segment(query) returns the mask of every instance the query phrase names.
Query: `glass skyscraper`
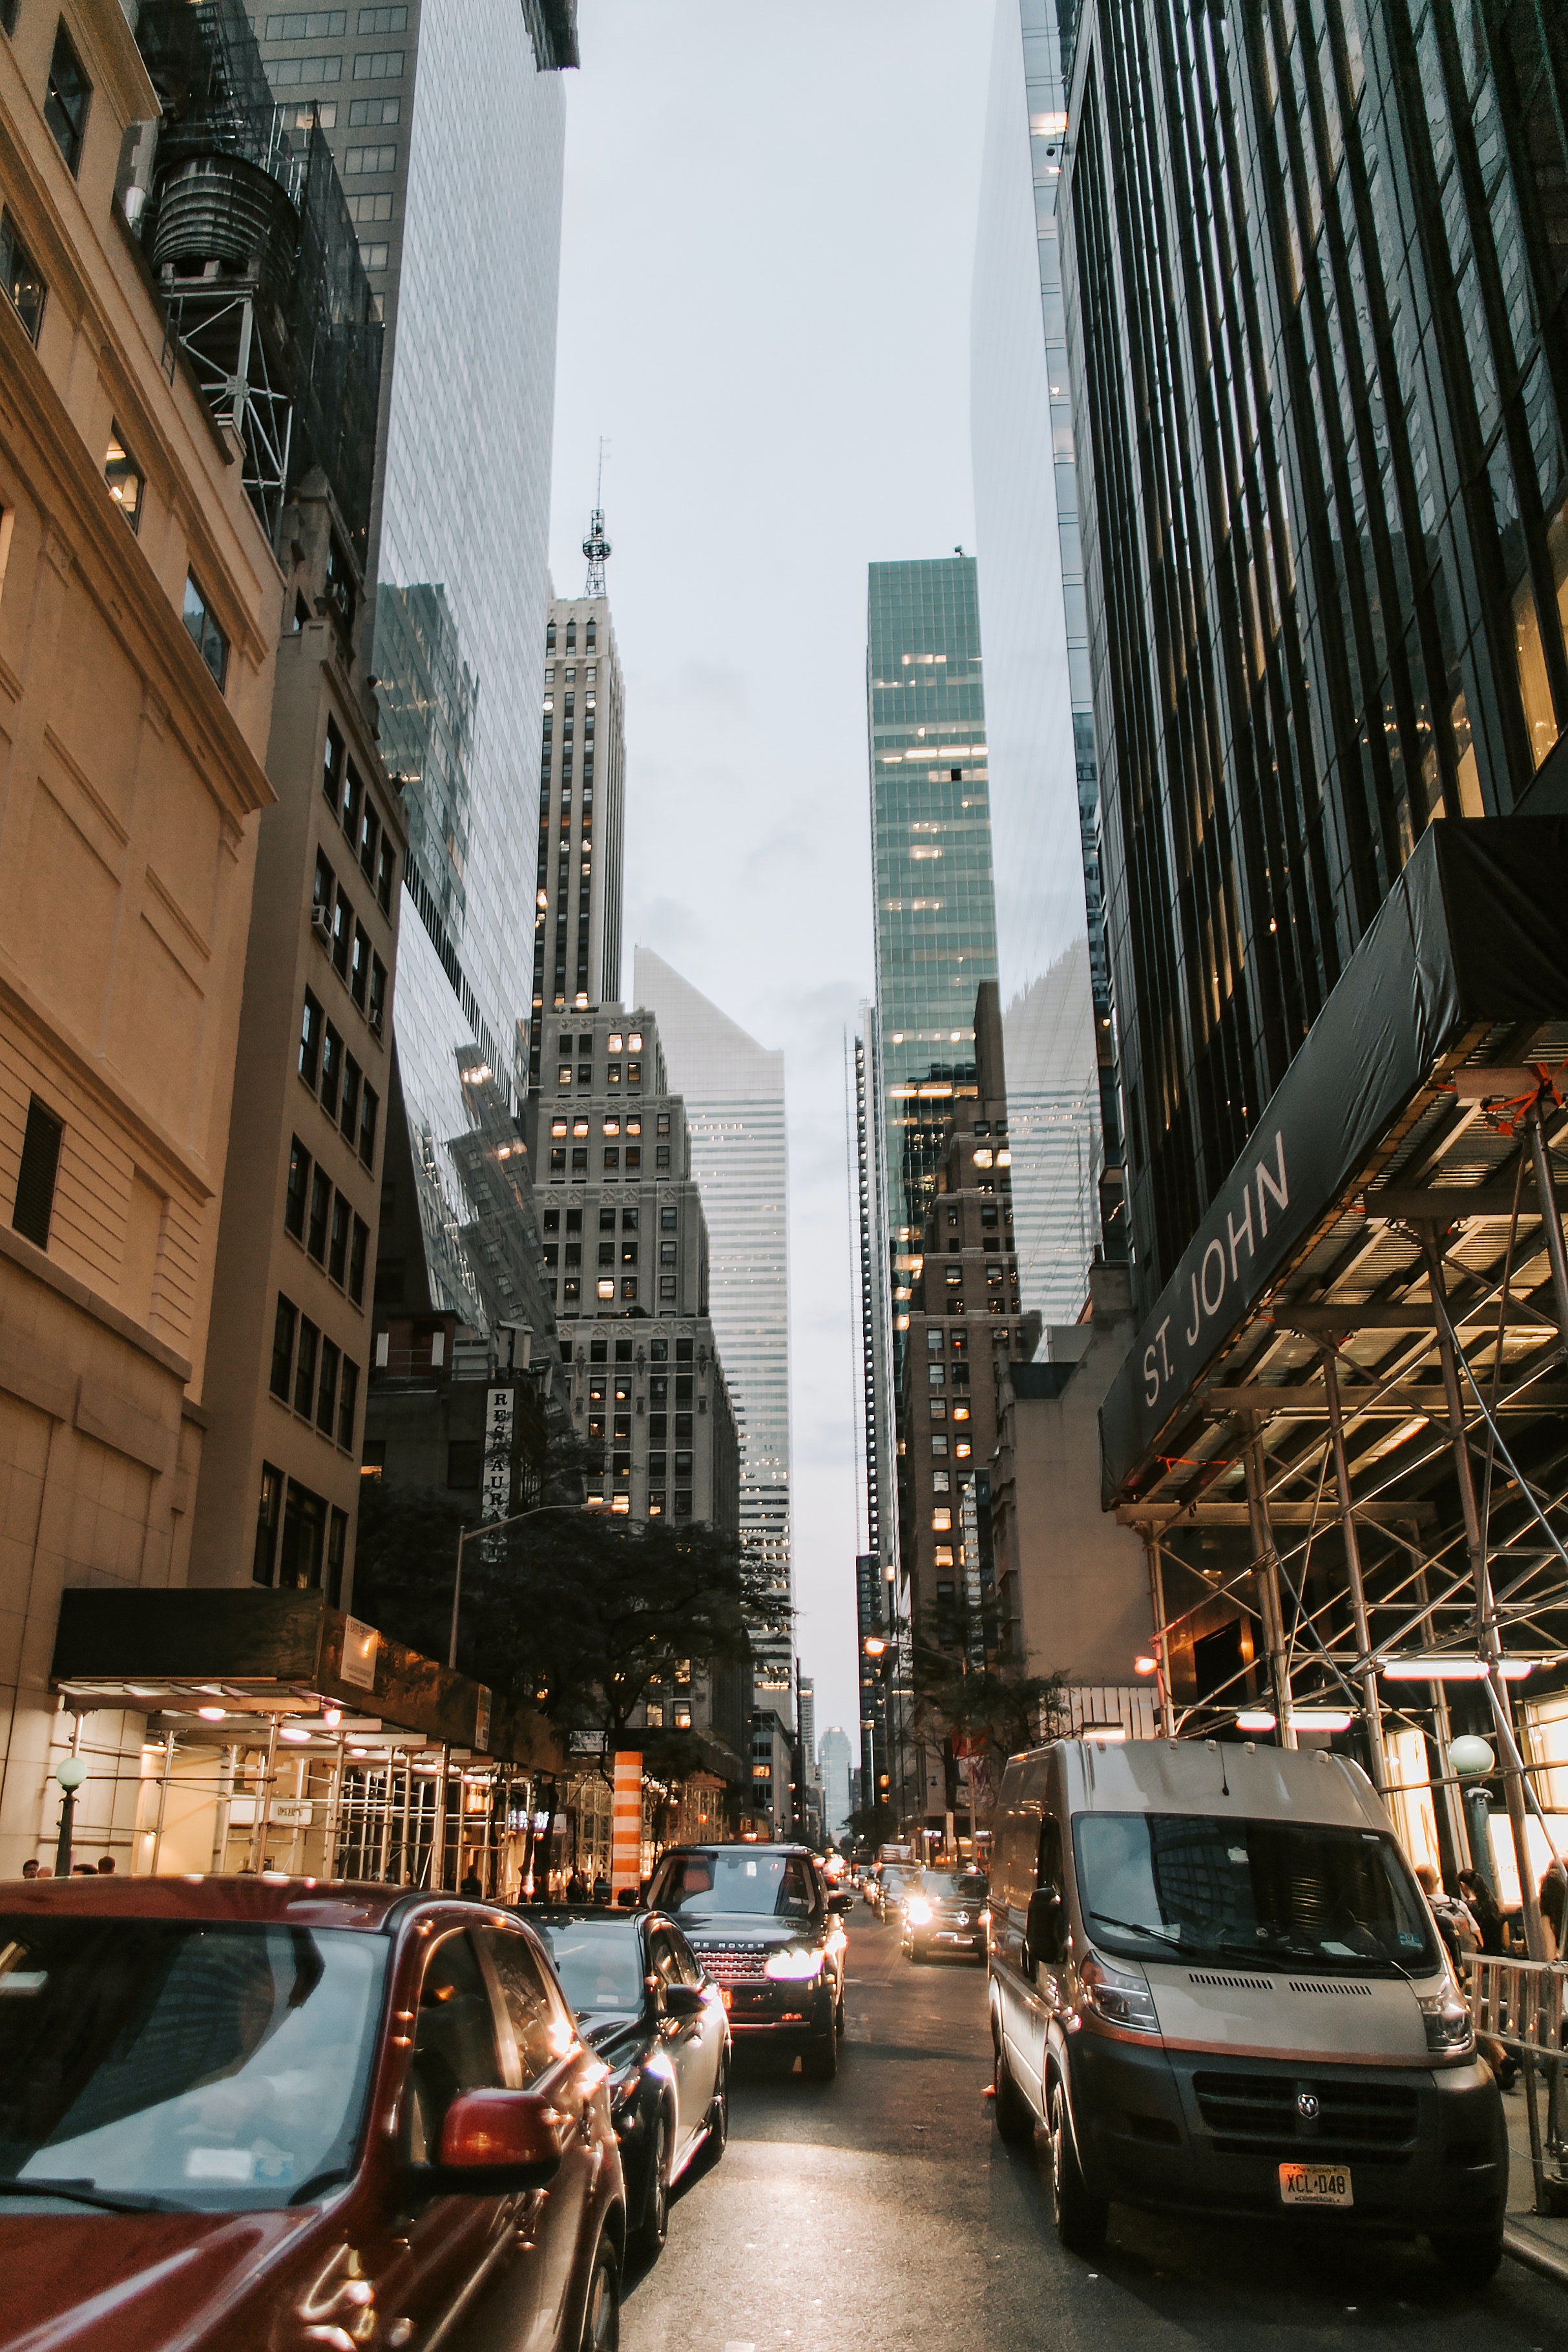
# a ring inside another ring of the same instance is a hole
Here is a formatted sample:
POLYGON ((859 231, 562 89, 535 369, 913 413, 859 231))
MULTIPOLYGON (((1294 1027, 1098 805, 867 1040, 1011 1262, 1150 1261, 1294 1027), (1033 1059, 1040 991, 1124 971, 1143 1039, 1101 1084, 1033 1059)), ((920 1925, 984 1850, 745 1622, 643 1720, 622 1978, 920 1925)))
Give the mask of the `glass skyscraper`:
POLYGON ((548 601, 548 547, 565 109, 558 67, 577 62, 570 10, 504 0, 411 0, 408 5, 258 12, 257 31, 278 98, 313 109, 331 143, 386 323, 387 349, 371 570, 377 582, 373 650, 385 763, 401 781, 411 838, 393 1017, 401 1104, 423 1245, 423 1267, 401 1259, 403 1308, 456 1311, 479 1327, 523 1311, 513 1276, 463 1237, 482 1209, 485 1156, 459 1147, 474 1129, 471 1071, 511 1110, 526 1090, 537 836, 536 767, 548 601))
POLYGON ((1280 0, 1221 14, 1190 0, 1088 0, 1073 33, 1061 222, 1103 821, 1139 1307, 1155 1298, 1419 835, 1432 823, 1568 805, 1568 55, 1553 0, 1280 0))
POLYGON ((998 975, 976 561, 957 553, 945 559, 871 564, 869 573, 867 678, 877 1003, 890 1240, 902 1255, 919 1244, 955 1084, 975 1082, 974 1012, 978 985, 998 975))
MULTIPOLYGON (((709 1246, 709 1314, 740 1433, 740 1530, 786 1608, 791 1601, 788 1162, 783 1054, 761 1046, 655 953, 639 946, 634 958, 634 1003, 654 1013, 673 1088, 684 1097, 691 1170, 700 1188, 709 1246)), ((768 1707, 791 1729, 791 1625, 787 1620, 780 1634, 755 1638, 754 1687, 758 1706, 768 1707)))
POLYGON ((1095 1006, 1091 989, 1104 962, 1098 891, 1096 770, 1054 210, 1060 142, 1050 79, 1056 69, 1053 0, 1021 1, 998 0, 972 292, 971 434, 986 684, 998 958, 1006 1049, 1015 1226, 1023 1302, 1052 1324, 1076 1319, 1086 1294, 1088 1263, 1097 1244, 1119 1247, 1120 1170, 1114 1166, 1101 1202, 1105 1115, 1097 1067, 1097 1038, 1110 1076, 1109 1004, 1095 1006))

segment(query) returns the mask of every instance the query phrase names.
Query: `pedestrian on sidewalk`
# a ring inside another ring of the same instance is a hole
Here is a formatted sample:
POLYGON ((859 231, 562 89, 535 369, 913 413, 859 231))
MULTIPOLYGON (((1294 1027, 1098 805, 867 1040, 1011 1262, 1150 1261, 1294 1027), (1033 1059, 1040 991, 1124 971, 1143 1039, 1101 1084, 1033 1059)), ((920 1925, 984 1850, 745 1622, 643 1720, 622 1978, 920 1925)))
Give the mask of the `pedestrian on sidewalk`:
POLYGON ((1458 1873, 1458 1882, 1462 1895, 1480 1934, 1482 1953, 1490 1957, 1505 1957, 1507 1948, 1504 1935, 1502 1913, 1493 1892, 1478 1872, 1471 1870, 1458 1873))

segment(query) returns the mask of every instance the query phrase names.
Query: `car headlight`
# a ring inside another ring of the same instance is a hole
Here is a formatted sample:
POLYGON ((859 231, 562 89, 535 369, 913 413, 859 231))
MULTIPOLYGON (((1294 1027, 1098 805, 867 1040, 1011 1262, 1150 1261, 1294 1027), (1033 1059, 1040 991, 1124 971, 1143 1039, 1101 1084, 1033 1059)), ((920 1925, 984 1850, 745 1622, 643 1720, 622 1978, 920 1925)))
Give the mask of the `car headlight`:
POLYGON ((826 1956, 821 1948, 788 1948, 769 1953, 766 1961, 764 1973, 768 1979, 806 1981, 813 1979, 821 1975, 826 1956))
POLYGON ((1436 1994, 1417 1996, 1425 2027, 1427 2050, 1434 2054, 1468 2054, 1474 2045, 1474 2028, 1469 2008, 1450 1985, 1436 1994))
POLYGON ((1080 1982, 1085 2004, 1099 2017, 1118 2027, 1143 2032, 1158 2032, 1159 2025, 1153 1997, 1145 1983, 1090 1955, 1080 1967, 1080 1982))
POLYGON ((933 1916, 931 1904, 925 1898, 916 1895, 910 1898, 905 1906, 907 1919, 914 1925, 927 1925, 933 1916))

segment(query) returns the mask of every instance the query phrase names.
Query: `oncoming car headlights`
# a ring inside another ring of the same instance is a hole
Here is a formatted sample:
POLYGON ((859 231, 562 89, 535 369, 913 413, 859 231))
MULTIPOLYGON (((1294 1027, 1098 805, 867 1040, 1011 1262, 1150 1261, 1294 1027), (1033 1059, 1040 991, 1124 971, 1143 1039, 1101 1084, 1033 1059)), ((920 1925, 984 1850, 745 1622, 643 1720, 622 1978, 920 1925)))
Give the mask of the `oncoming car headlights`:
POLYGON ((911 1925, 923 1926, 929 1923, 933 1916, 930 1902, 920 1895, 910 1897, 905 1906, 905 1916, 911 1925))
POLYGON ((826 1955, 821 1948, 786 1948, 770 1953, 766 1960, 764 1973, 769 1979, 809 1982, 821 1974, 826 1955))

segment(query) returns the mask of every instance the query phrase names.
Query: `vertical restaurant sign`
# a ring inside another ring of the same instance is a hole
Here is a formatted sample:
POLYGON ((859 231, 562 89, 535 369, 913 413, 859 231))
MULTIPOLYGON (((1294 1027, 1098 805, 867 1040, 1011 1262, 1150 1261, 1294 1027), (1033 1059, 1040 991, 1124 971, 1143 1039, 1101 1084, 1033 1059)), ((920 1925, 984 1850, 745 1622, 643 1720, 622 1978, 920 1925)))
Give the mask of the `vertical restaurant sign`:
POLYGON ((512 1461, 516 1411, 516 1391, 512 1387, 493 1387, 487 1390, 481 1492, 482 1520, 503 1520, 510 1515, 513 1493, 512 1461))

